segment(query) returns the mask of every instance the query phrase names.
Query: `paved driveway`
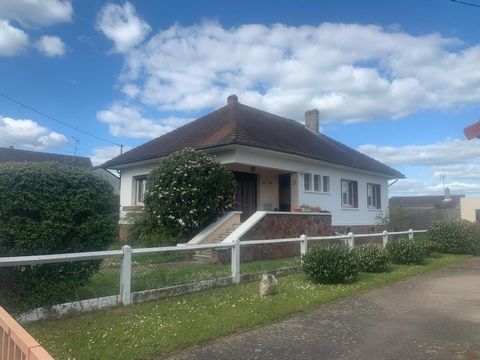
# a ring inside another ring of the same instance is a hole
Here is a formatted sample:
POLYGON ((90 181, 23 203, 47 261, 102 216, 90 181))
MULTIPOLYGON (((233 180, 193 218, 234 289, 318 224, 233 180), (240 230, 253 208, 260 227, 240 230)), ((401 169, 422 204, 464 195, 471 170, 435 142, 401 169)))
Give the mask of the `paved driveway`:
POLYGON ((171 359, 354 359, 362 360, 391 359, 449 359, 480 359, 480 258, 474 258, 437 271, 419 276, 342 301, 321 306, 313 311, 249 331, 225 338, 172 355, 171 359))

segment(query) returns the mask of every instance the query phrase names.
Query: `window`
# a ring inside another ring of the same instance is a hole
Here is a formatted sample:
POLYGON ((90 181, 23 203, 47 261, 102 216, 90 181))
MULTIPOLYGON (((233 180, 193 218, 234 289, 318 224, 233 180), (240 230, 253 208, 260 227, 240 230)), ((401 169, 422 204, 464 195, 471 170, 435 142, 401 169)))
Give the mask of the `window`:
POLYGON ((373 209, 380 209, 381 207, 381 188, 379 184, 377 184, 367 183, 367 207, 373 209))
POLYGON ((304 187, 305 191, 322 192, 330 192, 330 177, 328 176, 324 176, 316 174, 305 173, 304 176, 304 187), (312 184, 313 181, 313 186, 312 184))
POLYGON ((358 183, 357 181, 341 179, 341 195, 342 207, 351 208, 358 208, 358 183))
POLYGON ((311 181, 312 175, 308 173, 305 173, 304 176, 304 189, 307 191, 311 191, 311 181))
POLYGON ((321 177, 320 175, 314 175, 314 190, 315 192, 319 192, 320 191, 320 187, 321 177))
POLYGON ((323 176, 323 192, 327 192, 326 193, 330 192, 330 177, 328 176, 323 176))
POLYGON ((139 205, 143 205, 146 186, 147 180, 147 176, 145 175, 141 175, 143 176, 138 176, 134 177, 135 183, 135 204, 139 205))

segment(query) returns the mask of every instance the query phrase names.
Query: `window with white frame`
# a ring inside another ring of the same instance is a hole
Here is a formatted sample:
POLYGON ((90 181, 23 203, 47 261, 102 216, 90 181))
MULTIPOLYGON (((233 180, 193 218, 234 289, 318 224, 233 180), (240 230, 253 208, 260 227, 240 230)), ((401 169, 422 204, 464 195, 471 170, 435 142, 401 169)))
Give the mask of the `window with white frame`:
POLYGON ((314 180, 314 191, 317 192, 321 191, 321 176, 319 175, 315 175, 313 176, 314 180))
POLYGON ((330 177, 328 176, 324 176, 317 174, 305 173, 304 176, 304 187, 305 191, 311 191, 315 192, 326 193, 330 192, 330 177))
POLYGON ((135 204, 138 205, 143 205, 146 187, 147 179, 147 175, 143 175, 139 176, 135 176, 134 178, 135 184, 134 182, 135 189, 134 187, 135 195, 135 204))
POLYGON ((342 207, 347 208, 358 208, 358 181, 342 179, 341 182, 341 199, 342 207))
POLYGON ((330 192, 330 177, 328 176, 324 176, 322 177, 323 181, 323 192, 328 193, 330 192))
POLYGON ((305 191, 311 191, 312 183, 312 174, 306 173, 304 175, 304 187, 305 191))
POLYGON ((380 184, 367 183, 367 207, 371 209, 381 209, 381 188, 380 184))

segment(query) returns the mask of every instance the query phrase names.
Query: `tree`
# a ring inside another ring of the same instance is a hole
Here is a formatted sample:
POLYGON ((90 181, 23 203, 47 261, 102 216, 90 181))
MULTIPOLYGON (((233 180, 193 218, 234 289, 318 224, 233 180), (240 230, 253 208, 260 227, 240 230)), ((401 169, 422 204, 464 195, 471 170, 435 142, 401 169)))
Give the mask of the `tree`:
POLYGON ((187 235, 207 225, 216 219, 232 206, 235 184, 234 176, 212 157, 204 153, 190 149, 184 149, 169 156, 162 162, 160 166, 152 171, 148 179, 145 197, 145 210, 150 216, 158 219, 159 224, 163 225, 170 231, 179 235, 187 235))
MULTIPOLYGON (((110 184, 86 170, 53 163, 25 163, 0 163, 0 256, 17 256, 104 250, 118 236, 118 200, 114 195, 110 184)), ((16 308, 55 304, 72 298, 79 287, 86 283, 99 267, 99 261, 78 262, 7 268, 0 268, 0 298, 5 305, 16 308)))

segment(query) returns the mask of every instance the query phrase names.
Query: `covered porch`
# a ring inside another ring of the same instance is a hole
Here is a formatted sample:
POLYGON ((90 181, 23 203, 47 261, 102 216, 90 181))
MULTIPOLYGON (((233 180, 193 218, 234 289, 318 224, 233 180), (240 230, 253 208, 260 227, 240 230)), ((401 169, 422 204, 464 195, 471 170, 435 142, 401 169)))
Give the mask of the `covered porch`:
POLYGON ((236 181, 234 209, 238 211, 242 211, 242 221, 250 216, 257 211, 282 211, 289 212, 293 209, 299 207, 298 200, 298 173, 285 170, 254 166, 246 164, 232 163, 223 165, 234 173, 236 181))

